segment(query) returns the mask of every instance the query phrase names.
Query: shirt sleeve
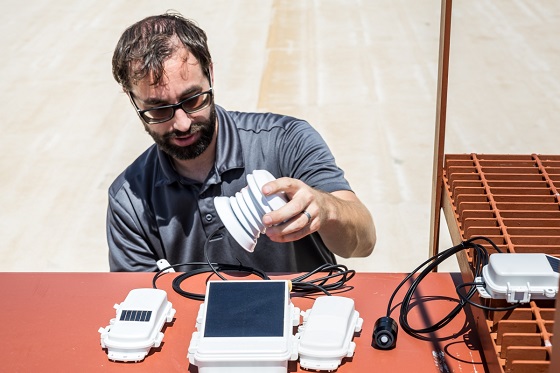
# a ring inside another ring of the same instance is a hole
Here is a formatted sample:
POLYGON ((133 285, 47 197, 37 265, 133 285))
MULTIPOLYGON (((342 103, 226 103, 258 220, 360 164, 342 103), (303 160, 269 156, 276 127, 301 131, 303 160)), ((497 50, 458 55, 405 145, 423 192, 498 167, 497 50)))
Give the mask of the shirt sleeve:
POLYGON ((138 220, 134 218, 135 212, 131 203, 126 204, 126 200, 121 203, 116 197, 109 194, 109 202, 107 214, 107 236, 109 251, 109 261, 110 271, 154 271, 158 269, 156 263, 158 259, 154 251, 150 247, 146 238, 143 234, 138 220))
POLYGON ((343 170, 338 167, 334 157, 327 144, 317 131, 306 121, 296 120, 286 127, 285 137, 280 142, 278 148, 281 152, 279 159, 281 159, 282 168, 288 172, 290 177, 302 180, 309 185, 325 192, 332 192, 342 190, 347 190, 351 191, 351 187, 345 178, 343 170))

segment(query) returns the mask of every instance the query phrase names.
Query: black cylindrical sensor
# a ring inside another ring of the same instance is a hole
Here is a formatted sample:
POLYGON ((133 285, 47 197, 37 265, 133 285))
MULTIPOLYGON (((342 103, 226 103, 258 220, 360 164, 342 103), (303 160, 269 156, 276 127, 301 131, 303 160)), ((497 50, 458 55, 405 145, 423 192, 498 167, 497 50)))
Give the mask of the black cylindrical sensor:
POLYGON ((372 339, 372 347, 379 349, 385 350, 392 349, 396 346, 397 335, 398 331, 398 327, 396 321, 389 317, 385 316, 378 319, 375 324, 372 339))

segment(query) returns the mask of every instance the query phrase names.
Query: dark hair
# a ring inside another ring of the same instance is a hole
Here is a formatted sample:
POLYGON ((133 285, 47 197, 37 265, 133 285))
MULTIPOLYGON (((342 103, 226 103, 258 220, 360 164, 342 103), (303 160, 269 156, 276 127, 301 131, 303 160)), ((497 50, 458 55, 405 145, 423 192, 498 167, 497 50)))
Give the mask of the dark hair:
POLYGON ((148 17, 134 24, 126 29, 121 36, 114 51, 112 62, 112 70, 115 80, 127 91, 131 90, 132 86, 147 76, 151 77, 153 85, 160 83, 164 72, 164 63, 169 58, 179 49, 183 47, 190 51, 200 64, 203 72, 208 76, 211 63, 211 56, 207 44, 207 38, 205 32, 192 21, 185 18, 180 14, 175 12, 168 12, 161 15, 148 17))

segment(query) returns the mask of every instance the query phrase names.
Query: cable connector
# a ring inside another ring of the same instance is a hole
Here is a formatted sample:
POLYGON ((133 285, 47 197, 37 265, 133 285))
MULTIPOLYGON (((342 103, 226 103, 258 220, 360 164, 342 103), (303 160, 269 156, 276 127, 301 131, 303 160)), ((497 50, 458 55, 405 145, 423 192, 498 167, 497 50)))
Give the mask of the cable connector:
POLYGON ((157 266, 160 271, 164 270, 163 273, 170 273, 175 272, 175 271, 168 261, 165 259, 161 259, 156 262, 157 266))

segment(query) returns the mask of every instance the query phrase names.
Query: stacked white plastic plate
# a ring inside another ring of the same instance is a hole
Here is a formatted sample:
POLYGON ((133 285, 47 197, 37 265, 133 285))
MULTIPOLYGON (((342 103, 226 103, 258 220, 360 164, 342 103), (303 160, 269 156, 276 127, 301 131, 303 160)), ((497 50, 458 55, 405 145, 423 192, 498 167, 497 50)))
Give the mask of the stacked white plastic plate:
POLYGON ((278 209, 287 203, 287 199, 284 193, 279 193, 269 196, 264 196, 261 191, 263 186, 269 182, 275 180, 275 177, 266 170, 254 170, 252 174, 247 174, 247 186, 233 196, 229 197, 215 197, 214 202, 218 215, 233 238, 247 251, 253 252, 258 238, 260 234, 265 232, 265 227, 262 222, 264 214, 278 209))

